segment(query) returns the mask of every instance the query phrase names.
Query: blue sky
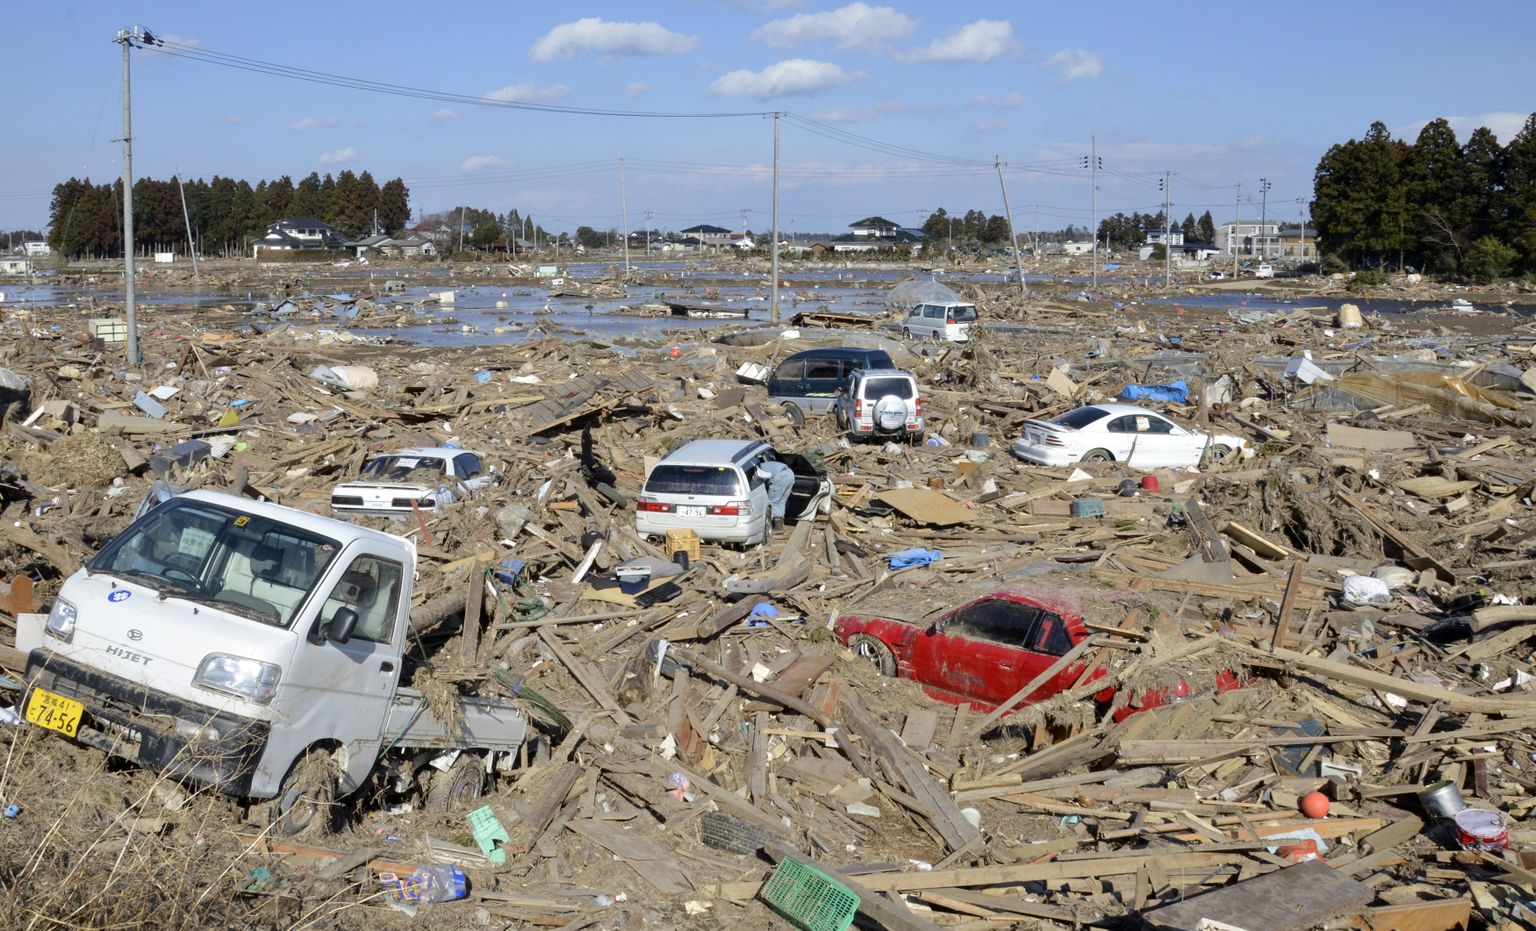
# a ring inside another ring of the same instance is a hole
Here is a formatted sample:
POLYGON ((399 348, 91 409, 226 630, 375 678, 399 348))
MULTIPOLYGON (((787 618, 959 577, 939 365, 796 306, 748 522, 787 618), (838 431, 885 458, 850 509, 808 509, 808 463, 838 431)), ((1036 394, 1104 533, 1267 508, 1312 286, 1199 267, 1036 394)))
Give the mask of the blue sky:
POLYGON ((8 77, 6 133, 0 143, 0 229, 43 226, 52 185, 73 174, 101 181, 120 174, 120 28, 137 23, 169 40, 178 55, 133 51, 135 175, 266 178, 367 169, 378 179, 405 177, 417 212, 467 205, 531 212, 548 229, 621 225, 619 158, 624 158, 629 225, 677 229, 700 223, 768 228, 773 120, 758 116, 658 118, 576 115, 474 105, 476 98, 592 109, 693 114, 788 112, 781 126, 781 227, 801 231, 835 231, 870 213, 913 224, 934 208, 1003 212, 993 158, 1001 156, 1018 227, 1088 225, 1091 183, 1078 162, 1096 136, 1100 155, 1099 214, 1161 209, 1157 178, 1172 170, 1174 215, 1210 210, 1218 223, 1231 219, 1237 183, 1243 184, 1245 216, 1257 217, 1259 179, 1268 178, 1270 215, 1295 219, 1318 159, 1330 144, 1361 135, 1377 118, 1410 139, 1429 118, 1450 117, 1462 140, 1474 125, 1489 124, 1505 143, 1536 104, 1536 57, 1528 54, 1536 10, 1527 0, 1443 2, 1360 0, 1326 4, 958 3, 681 0, 612 4, 297 3, 279 0, 255 4, 22 0, 9 6, 0 49, 8 77), (454 100, 383 94, 212 64, 213 55, 454 95, 454 100))

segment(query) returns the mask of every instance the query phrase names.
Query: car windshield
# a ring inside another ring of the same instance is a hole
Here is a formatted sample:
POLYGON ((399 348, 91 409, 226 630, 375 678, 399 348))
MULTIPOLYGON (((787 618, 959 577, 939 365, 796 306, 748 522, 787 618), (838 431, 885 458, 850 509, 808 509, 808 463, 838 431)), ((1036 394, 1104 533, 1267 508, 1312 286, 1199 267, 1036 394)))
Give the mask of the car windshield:
POLYGON ((1106 413, 1103 409, 1091 406, 1085 406, 1062 415, 1052 420, 1052 423, 1072 429, 1081 429, 1105 417, 1106 413))
POLYGON ((408 480, 423 481, 438 481, 446 469, 443 458, 417 456, 389 455, 374 458, 366 462, 361 471, 361 477, 378 481, 400 482, 408 480))
POLYGON ((721 466, 695 465, 682 465, 661 463, 654 468, 646 481, 644 491, 653 494, 679 494, 737 496, 741 494, 739 473, 733 469, 721 466))
POLYGON ((972 305, 960 305, 949 307, 946 318, 948 322, 971 322, 977 319, 977 309, 972 305))
POLYGON ((139 519, 88 563, 88 571, 118 575, 156 589, 164 597, 181 597, 275 626, 289 627, 340 547, 336 541, 272 519, 200 501, 175 498, 139 519))
POLYGON ((868 378, 865 383, 864 397, 868 399, 877 399, 892 395, 904 400, 909 400, 915 396, 914 382, 909 378, 893 377, 868 378))

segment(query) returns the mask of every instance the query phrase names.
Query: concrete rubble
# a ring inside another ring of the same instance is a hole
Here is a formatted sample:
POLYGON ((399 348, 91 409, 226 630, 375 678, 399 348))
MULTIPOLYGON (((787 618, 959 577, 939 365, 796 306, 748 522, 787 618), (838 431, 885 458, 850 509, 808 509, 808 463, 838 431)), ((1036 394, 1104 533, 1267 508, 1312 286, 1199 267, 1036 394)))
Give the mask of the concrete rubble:
POLYGON ((861 923, 894 929, 1111 927, 1396 928, 1536 927, 1536 667, 1536 510, 1536 329, 1515 314, 1470 328, 1454 317, 1335 317, 1333 311, 1231 312, 1016 296, 999 285, 971 285, 988 323, 971 343, 903 345, 880 327, 857 331, 919 377, 930 427, 925 445, 847 443, 829 415, 794 418, 769 403, 760 376, 792 351, 855 338, 805 322, 791 337, 749 322, 614 341, 530 330, 523 343, 440 349, 350 334, 420 319, 385 296, 333 302, 300 289, 260 315, 226 310, 155 314, 137 370, 68 308, 0 309, 0 704, 18 708, 25 655, 12 648, 21 616, 46 611, 61 581, 125 526, 158 483, 223 490, 328 514, 331 488, 379 452, 450 443, 482 453, 499 474, 490 490, 447 508, 375 525, 414 539, 422 558, 412 618, 426 671, 473 694, 510 695, 531 686, 557 710, 529 707, 541 730, 523 769, 484 797, 507 833, 502 864, 475 847, 463 815, 374 805, 359 791, 340 833, 281 839, 216 795, 196 820, 140 792, 148 776, 90 762, 93 753, 17 723, 0 792, 21 814, 0 822, 0 902, 35 894, 47 861, 27 856, 53 822, 78 817, 104 850, 199 848, 216 869, 220 923, 279 926, 334 907, 334 926, 421 923, 392 911, 377 876, 419 863, 456 862, 471 877, 468 901, 431 906, 470 927, 783 927, 761 896, 777 864, 811 865, 857 896, 861 923), (831 511, 752 548, 701 547, 659 601, 594 583, 636 558, 671 566, 672 552, 634 535, 634 503, 650 462, 690 438, 757 438, 818 457, 837 489, 831 511), (909 677, 886 677, 829 632, 837 614, 924 618, 999 588, 1078 602, 1090 637, 1003 707, 942 702, 909 677), (1009 455, 1022 422, 1182 380, 1187 403, 1142 401, 1182 422, 1244 436, 1252 450, 1198 470, 1136 470, 1115 462, 1046 469, 1009 455), (1467 807, 1497 812, 1508 839, 1464 844, 1431 789, 1450 784, 1467 807), (69 773, 86 774, 119 811, 70 814, 69 773), (1067 677, 1046 701, 1022 703, 1047 678, 1067 677), (1115 714, 1176 686, 1187 690, 1125 717, 1115 714), (1091 498, 1103 516, 1073 516, 1091 498))

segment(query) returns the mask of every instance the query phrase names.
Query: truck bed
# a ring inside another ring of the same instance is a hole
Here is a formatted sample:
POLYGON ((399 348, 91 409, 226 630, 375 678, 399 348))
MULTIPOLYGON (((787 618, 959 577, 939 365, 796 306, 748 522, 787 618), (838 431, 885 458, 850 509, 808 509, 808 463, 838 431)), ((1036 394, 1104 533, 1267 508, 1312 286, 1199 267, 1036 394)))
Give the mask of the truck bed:
POLYGON ((527 732, 527 720, 524 714, 510 703, 475 697, 462 697, 460 701, 464 719, 464 728, 462 734, 454 734, 425 707, 422 695, 418 690, 400 687, 384 721, 383 732, 386 747, 393 741, 396 748, 485 749, 499 751, 515 750, 523 743, 527 732))

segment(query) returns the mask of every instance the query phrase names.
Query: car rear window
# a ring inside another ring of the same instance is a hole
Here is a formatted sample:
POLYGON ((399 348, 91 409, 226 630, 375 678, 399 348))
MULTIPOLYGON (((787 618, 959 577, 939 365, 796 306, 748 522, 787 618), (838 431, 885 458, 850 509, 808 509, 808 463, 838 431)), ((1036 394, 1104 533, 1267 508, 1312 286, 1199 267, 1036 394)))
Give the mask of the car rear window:
POLYGON ((683 494, 736 496, 741 494, 739 475, 734 469, 719 466, 679 465, 662 463, 653 469, 645 484, 645 492, 655 494, 683 494))
POLYGON ((1081 429, 1106 416, 1106 412, 1098 407, 1086 406, 1062 415, 1050 421, 1055 424, 1073 429, 1081 429))
POLYGON ((904 400, 910 400, 915 394, 913 381, 907 378, 893 377, 879 377, 866 379, 864 395, 866 399, 877 399, 892 395, 904 400))
POLYGON ((948 322, 970 322, 976 320, 978 315, 975 307, 971 305, 963 305, 949 308, 947 318, 948 322))

